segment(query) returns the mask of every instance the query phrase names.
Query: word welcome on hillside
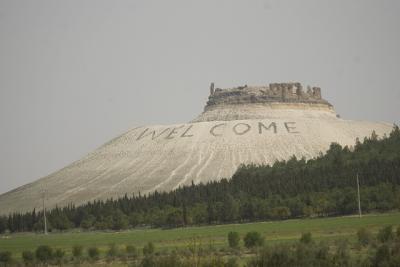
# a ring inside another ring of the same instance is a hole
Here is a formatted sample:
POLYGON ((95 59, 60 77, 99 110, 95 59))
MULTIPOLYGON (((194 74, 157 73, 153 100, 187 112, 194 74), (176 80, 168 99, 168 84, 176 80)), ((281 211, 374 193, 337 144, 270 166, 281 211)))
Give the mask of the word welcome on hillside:
MULTIPOLYGON (((296 134, 300 133, 297 129, 296 122, 283 122, 279 123, 275 122, 271 122, 267 123, 263 122, 258 122, 255 126, 248 123, 241 122, 234 124, 221 122, 213 125, 209 127, 208 133, 212 136, 216 138, 223 136, 227 131, 239 136, 243 136, 250 133, 255 130, 259 135, 267 133, 277 134, 282 133, 296 134)), ((166 139, 183 138, 189 138, 195 136, 195 132, 196 124, 188 124, 175 127, 169 127, 164 129, 156 130, 150 128, 146 128, 140 132, 136 140, 148 139, 149 138, 153 140, 162 138, 166 139)))

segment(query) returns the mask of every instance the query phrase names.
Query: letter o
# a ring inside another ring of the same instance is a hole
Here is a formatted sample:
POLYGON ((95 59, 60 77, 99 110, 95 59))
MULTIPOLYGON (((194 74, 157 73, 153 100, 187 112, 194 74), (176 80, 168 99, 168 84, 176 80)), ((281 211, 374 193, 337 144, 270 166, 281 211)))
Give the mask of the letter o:
POLYGON ((234 124, 233 129, 234 133, 238 135, 243 135, 249 131, 250 131, 251 127, 249 124, 243 123, 239 123, 235 125, 234 124), (237 127, 239 126, 242 125, 246 127, 243 131, 238 131, 237 127))

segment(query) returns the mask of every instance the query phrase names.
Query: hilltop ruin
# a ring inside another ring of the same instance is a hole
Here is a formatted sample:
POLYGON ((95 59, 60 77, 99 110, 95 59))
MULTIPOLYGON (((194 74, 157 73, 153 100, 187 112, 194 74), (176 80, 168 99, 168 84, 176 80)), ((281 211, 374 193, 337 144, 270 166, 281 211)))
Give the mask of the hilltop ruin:
POLYGON ((206 110, 211 107, 216 105, 227 104, 237 105, 238 104, 261 103, 299 103, 322 104, 333 106, 327 101, 321 98, 321 88, 307 86, 307 90, 303 90, 302 83, 294 82, 292 83, 272 83, 267 86, 242 86, 226 89, 216 88, 215 90, 213 82, 210 87, 210 94, 209 99, 205 108, 206 110))

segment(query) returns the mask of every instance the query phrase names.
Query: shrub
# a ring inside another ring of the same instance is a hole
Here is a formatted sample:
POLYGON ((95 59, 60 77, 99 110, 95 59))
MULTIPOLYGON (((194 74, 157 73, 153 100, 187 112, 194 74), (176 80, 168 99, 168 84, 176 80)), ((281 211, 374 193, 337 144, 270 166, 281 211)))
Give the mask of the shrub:
POLYGON ((390 261, 390 256, 391 256, 389 248, 387 244, 383 244, 378 248, 374 257, 373 258, 373 266, 389 266, 388 262, 390 261))
POLYGON ((335 253, 333 256, 333 260, 334 266, 350 266, 350 256, 348 248, 348 242, 345 238, 345 240, 339 240, 337 243, 337 248, 335 253))
POLYGON ((126 247, 126 251, 128 255, 128 257, 135 258, 136 258, 140 255, 137 254, 139 254, 137 248, 135 246, 131 245, 127 245, 126 247))
POLYGON ((384 243, 385 242, 392 240, 394 237, 394 235, 393 230, 391 225, 389 225, 379 230, 377 237, 379 241, 384 243))
POLYGON ((92 247, 88 248, 88 253, 89 257, 93 260, 98 259, 100 252, 99 254, 99 249, 96 247, 92 247))
POLYGON ((239 232, 230 232, 229 231, 228 236, 229 247, 233 248, 237 248, 239 247, 240 237, 238 233, 239 232))
POLYGON ((214 256, 210 256, 212 257, 207 257, 200 266, 205 267, 222 267, 226 266, 226 264, 222 257, 214 256))
POLYGON ((231 259, 230 257, 225 265, 227 267, 239 267, 239 264, 237 258, 233 257, 231 257, 231 259))
POLYGON ((53 249, 50 247, 46 245, 41 245, 43 246, 39 246, 36 250, 36 259, 39 261, 44 263, 50 261, 53 257, 53 249))
POLYGON ((109 248, 107 252, 107 256, 111 258, 113 258, 117 257, 118 253, 118 249, 116 245, 115 244, 111 244, 110 243, 109 248))
POLYGON ((53 257, 59 265, 62 261, 62 260, 65 255, 65 251, 61 250, 63 249, 57 248, 59 249, 56 249, 53 255, 53 257))
POLYGON ((22 254, 22 258, 26 266, 27 265, 31 265, 33 264, 35 260, 35 256, 33 252, 31 251, 23 251, 22 254))
POLYGON ((154 244, 151 242, 147 243, 143 248, 143 254, 146 255, 150 255, 154 253, 155 249, 154 244))
POLYGON ((315 248, 315 258, 320 264, 320 266, 329 265, 327 264, 326 263, 330 260, 329 247, 329 246, 322 242, 320 242, 315 248), (325 264, 322 264, 324 263, 325 261, 325 264))
POLYGON ((150 259, 153 258, 154 260, 153 265, 148 264, 152 260, 148 260, 147 265, 147 266, 162 267, 179 267, 194 266, 188 262, 185 263, 183 259, 179 257, 176 253, 171 253, 171 254, 164 256, 152 257, 154 256, 147 256, 146 258, 150 259))
POLYGON ((264 243, 264 239, 259 232, 252 231, 254 232, 248 232, 244 238, 244 243, 246 247, 247 248, 251 248, 257 246, 262 246, 264 243))
POLYGON ((400 224, 397 228, 396 235, 397 240, 400 241, 400 224))
POLYGON ((83 251, 83 247, 79 245, 74 245, 72 249, 72 251, 73 257, 78 258, 82 257, 83 251))
MULTIPOLYGON (((260 251, 255 257, 251 258, 247 266, 251 267, 270 266, 276 267, 281 266, 311 266, 309 265, 303 265, 293 264, 292 256, 291 251, 288 247, 284 246, 275 246, 273 247, 265 248, 260 251)), ((300 245, 304 246, 303 244, 300 245)))
POLYGON ((140 265, 138 266, 145 267, 156 267, 157 265, 156 258, 152 256, 151 256, 148 255, 144 257, 140 263, 140 265))
POLYGON ((1 251, 0 254, 0 263, 1 263, 6 266, 7 265, 11 263, 12 259, 12 253, 9 251, 1 251))
POLYGON ((366 246, 370 243, 372 239, 372 235, 371 232, 364 228, 360 228, 357 232, 357 235, 358 241, 362 246, 366 246))
POLYGON ((313 235, 309 232, 305 233, 303 233, 300 239, 300 242, 304 244, 309 244, 313 243, 312 236, 313 235))
MULTIPOLYGON (((314 249, 320 246, 314 246, 307 244, 303 242, 299 242, 296 244, 294 244, 295 248, 291 256, 291 257, 295 257, 296 263, 300 266, 313 266, 313 261, 314 257, 313 254, 315 253, 314 249)), ((321 258, 325 257, 325 251, 320 251, 320 256, 321 258)), ((272 250, 272 252, 275 248, 271 249, 267 247, 267 250, 272 250)), ((287 249, 288 252, 291 252, 291 249, 287 249)))

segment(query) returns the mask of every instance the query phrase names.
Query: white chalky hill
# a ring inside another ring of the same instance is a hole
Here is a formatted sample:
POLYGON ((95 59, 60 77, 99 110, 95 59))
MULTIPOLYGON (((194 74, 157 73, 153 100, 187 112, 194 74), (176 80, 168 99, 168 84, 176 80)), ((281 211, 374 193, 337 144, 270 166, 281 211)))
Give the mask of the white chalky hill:
POLYGON ((321 89, 316 87, 304 91, 300 83, 282 83, 258 87, 246 86, 228 89, 210 88, 210 97, 203 113, 191 122, 174 125, 153 125, 134 128, 100 147, 82 159, 50 175, 0 195, 0 213, 4 214, 15 211, 29 211, 35 208, 40 211, 42 204, 41 190, 47 189, 47 207, 63 206, 72 203, 78 205, 94 199, 105 199, 139 192, 143 194, 155 191, 168 191, 184 185, 231 177, 241 163, 270 164, 277 160, 289 159, 291 156, 311 158, 328 149, 332 141, 344 145, 354 145, 356 138, 362 139, 366 136, 370 136, 373 130, 380 136, 390 133, 392 124, 345 120, 338 117, 330 104, 321 98, 321 89))

